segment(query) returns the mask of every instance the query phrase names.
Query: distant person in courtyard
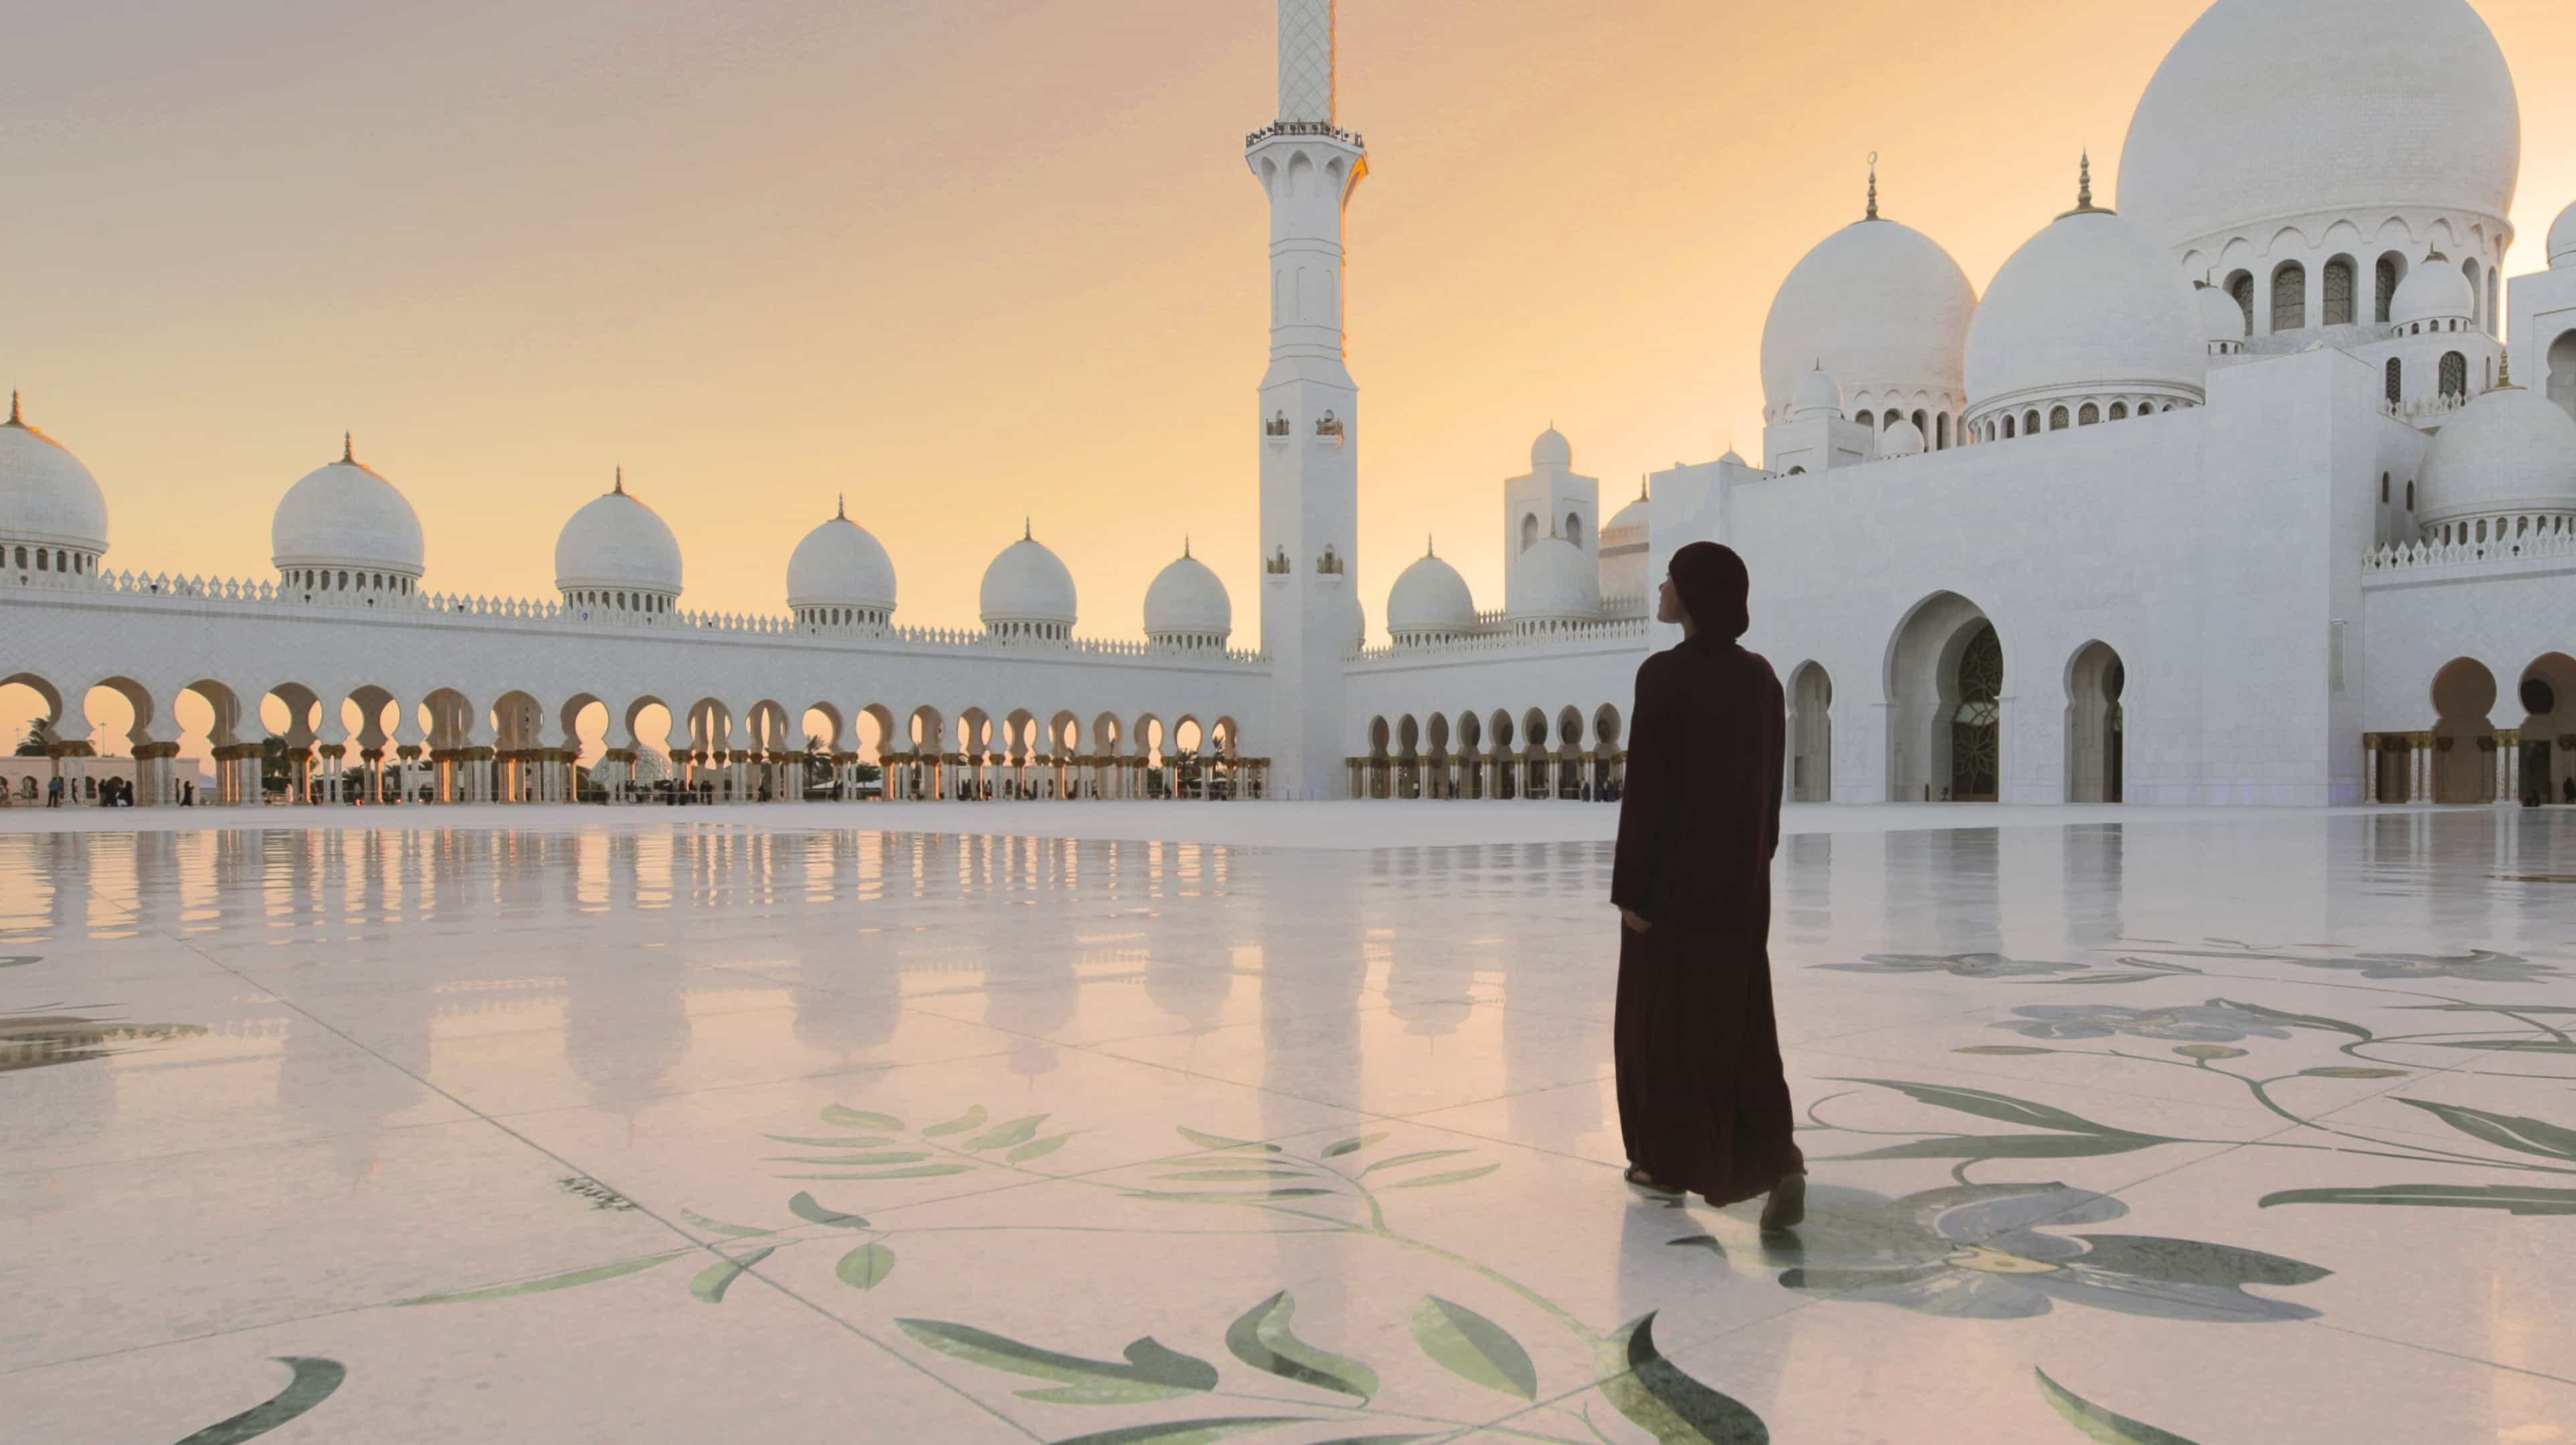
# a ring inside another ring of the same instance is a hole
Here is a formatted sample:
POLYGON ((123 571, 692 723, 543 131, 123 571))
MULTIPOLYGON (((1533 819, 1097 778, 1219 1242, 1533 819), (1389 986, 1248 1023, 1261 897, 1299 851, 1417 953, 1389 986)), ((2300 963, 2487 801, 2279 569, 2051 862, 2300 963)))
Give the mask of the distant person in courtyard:
POLYGON ((1735 551, 1698 541, 1676 551, 1659 594, 1658 619, 1683 626, 1684 641, 1647 659, 1638 672, 1611 892, 1622 922, 1614 1036, 1618 1101, 1632 1184, 1665 1192, 1697 1192, 1717 1206, 1768 1194, 1762 1227, 1787 1229, 1803 1219, 1805 1178, 1778 1039, 1767 950, 1771 860, 1778 840, 1785 744, 1784 691, 1766 660, 1736 643, 1748 625, 1748 573, 1735 551))

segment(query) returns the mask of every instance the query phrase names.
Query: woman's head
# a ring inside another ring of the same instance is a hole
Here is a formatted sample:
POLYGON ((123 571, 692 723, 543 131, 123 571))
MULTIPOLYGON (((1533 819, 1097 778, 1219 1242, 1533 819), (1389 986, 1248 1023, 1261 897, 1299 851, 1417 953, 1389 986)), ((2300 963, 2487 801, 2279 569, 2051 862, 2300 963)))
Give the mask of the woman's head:
MULTIPOLYGON (((1693 542, 1677 550, 1670 561, 1666 586, 1670 596, 1687 615, 1695 634, 1722 640, 1735 640, 1749 627, 1748 599, 1749 575, 1741 558, 1731 549, 1715 542, 1693 542)), ((1679 621, 1679 617, 1665 616, 1662 620, 1679 621)))

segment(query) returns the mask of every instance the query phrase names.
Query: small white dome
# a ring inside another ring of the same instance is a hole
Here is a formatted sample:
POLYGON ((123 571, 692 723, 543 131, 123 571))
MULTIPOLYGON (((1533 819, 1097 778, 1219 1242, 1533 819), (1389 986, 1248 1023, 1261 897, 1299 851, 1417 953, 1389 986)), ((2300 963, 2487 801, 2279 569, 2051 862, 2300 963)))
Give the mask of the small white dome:
POLYGON ((2204 341, 2240 341, 2249 334, 2246 313, 2226 291, 2216 286, 2202 285, 2194 289, 2194 298, 2201 324, 2201 334, 2204 341))
POLYGON ((1428 552, 1405 568, 1391 588, 1386 615, 1390 635, 1400 639, 1412 635, 1448 635, 1469 632, 1477 625, 1477 615, 1469 586, 1452 565, 1428 552))
POLYGON ((1071 573, 1058 556, 1024 530, 1024 537, 1005 547, 987 567, 979 591, 979 610, 986 627, 1019 623, 1068 630, 1076 623, 1076 589, 1071 573))
POLYGON ((424 536, 414 510, 399 490, 368 466, 356 463, 344 440, 344 457, 305 475, 282 498, 272 519, 272 562, 281 571, 299 567, 380 571, 418 579, 424 568, 424 536))
POLYGON ((2137 103, 2122 154, 2117 203, 2156 243, 2171 249, 2241 230, 2259 244, 2274 221, 2344 211, 2368 228, 2392 206, 2502 218, 2508 215, 2519 168, 2519 113, 2512 76, 2492 33, 2466 0, 2216 0, 2170 49, 2137 103))
POLYGON ((897 582, 890 556, 873 535, 840 512, 812 529, 793 550, 786 572, 787 601, 790 608, 837 607, 889 615, 896 608, 897 582))
POLYGON ((1552 468, 1567 469, 1573 464, 1569 441, 1551 425, 1533 441, 1530 451, 1530 460, 1533 470, 1552 468))
POLYGON ((0 425, 0 537, 12 542, 38 543, 96 554, 107 550, 108 519, 102 491, 86 468, 63 447, 21 419, 14 392, 10 418, 0 425))
POLYGON ((676 598, 682 590, 682 554, 673 532, 649 506, 622 488, 622 469, 614 489, 579 508, 561 530, 555 551, 556 584, 559 590, 592 589, 641 591, 676 598))
POLYGON ((1603 536, 1632 529, 1641 534, 1649 530, 1651 513, 1649 499, 1642 494, 1621 508, 1602 529, 1603 536))
POLYGON ((1718 460, 1723 463, 1730 463, 1741 466, 1748 465, 1742 455, 1731 446, 1718 460))
POLYGON ((1229 593, 1213 570, 1189 554, 1185 543, 1185 553, 1162 569, 1150 583, 1142 605, 1145 635, 1156 640, 1210 636, 1222 639, 1230 634, 1232 614, 1229 593))
POLYGON ((1878 454, 1882 459, 1918 455, 1925 450, 1925 441, 1921 431, 1909 419, 1901 418, 1884 430, 1879 439, 1878 454))
POLYGON ((2443 424, 2426 454, 2421 475, 2416 520, 2427 525, 2473 515, 2576 512, 2576 420, 2538 393, 2519 387, 2502 387, 2479 396, 2443 424))
POLYGON ((2546 251, 2550 268, 2576 266, 2576 203, 2572 203, 2556 218, 2547 235, 2546 251))
POLYGON ((2050 400, 2089 390, 2146 390, 2200 400, 2207 367, 2205 330, 2187 284, 2175 273, 2170 256, 2134 226, 2109 211, 2080 207, 2059 217, 2018 249, 2000 268, 1969 332, 1965 370, 1973 421, 1984 409, 2050 400))
POLYGON ((1579 547, 1553 534, 1534 543, 1515 559, 1506 581, 1506 617, 1515 622, 1591 617, 1599 612, 1601 604, 1597 566, 1579 547))
POLYGON ((2437 251, 2428 255, 2423 262, 2410 268, 2393 293, 2390 308, 2391 321, 2401 326, 2425 321, 2472 318, 2477 304, 2474 288, 2463 272, 2437 251))
POLYGON ((1908 226, 1881 218, 1854 222, 1826 236, 1794 266, 1771 301, 1761 340, 1760 359, 1767 419, 1776 421, 1795 415, 1795 392, 1809 371, 1820 366, 1844 382, 1851 393, 1961 397, 1963 344, 1978 299, 1964 272, 1942 247, 1908 226))
POLYGON ((1793 420, 1819 415, 1842 416, 1842 391, 1834 377, 1819 366, 1812 368, 1799 378, 1791 398, 1788 415, 1793 420))

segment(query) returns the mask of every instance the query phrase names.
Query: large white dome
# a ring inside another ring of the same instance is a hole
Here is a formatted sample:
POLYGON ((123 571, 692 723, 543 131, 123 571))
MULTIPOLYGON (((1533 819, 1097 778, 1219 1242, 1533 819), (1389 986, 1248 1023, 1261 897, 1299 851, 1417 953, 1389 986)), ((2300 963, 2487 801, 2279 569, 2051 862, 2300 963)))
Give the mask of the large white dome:
POLYGON ((1399 574, 1390 591, 1386 617, 1390 636, 1398 640, 1422 636, 1454 635, 1472 631, 1477 623, 1477 613, 1468 584, 1452 565, 1428 551, 1399 574))
POLYGON ((1553 534, 1532 544, 1513 561, 1506 583, 1506 616, 1514 623, 1582 618, 1598 614, 1601 604, 1597 569, 1591 558, 1576 545, 1553 534))
POLYGON ((2547 235, 2546 250, 2550 268, 2576 266, 2576 203, 2571 203, 2555 220, 2547 235))
POLYGON ((1008 626, 1037 627, 1061 636, 1076 623, 1076 588, 1069 570, 1057 555, 1024 531, 1024 537, 1007 546, 989 565, 982 579, 979 596, 981 618, 988 628, 1008 626))
POLYGON ((2473 517, 2561 514, 2576 511, 2576 420, 2538 393, 2519 387, 2504 387, 2484 393, 2444 423, 2427 452, 2421 475, 2417 521, 2426 526, 2473 517))
POLYGON ((896 574, 886 549, 865 529, 848 519, 844 511, 816 526, 796 545, 785 572, 789 608, 848 608, 877 615, 865 620, 881 621, 896 608, 896 574))
POLYGON ((1187 641, 1209 637, 1220 643, 1230 634, 1232 618, 1230 596, 1215 572, 1190 554, 1186 545, 1183 556, 1166 565, 1150 583, 1143 602, 1144 632, 1156 641, 1187 641))
POLYGON ((344 457, 304 475, 282 497, 271 522, 273 563, 281 572, 296 568, 366 570, 419 579, 424 567, 424 536, 415 512, 401 492, 373 469, 356 462, 344 439, 344 457))
POLYGON ((2509 212, 2519 165, 2519 113, 2511 74, 2492 33, 2465 0, 2217 0, 2179 39, 2160 65, 2134 112, 2121 160, 2117 205, 2160 245, 2173 248, 2243 230, 2258 245, 2268 241, 2268 222, 2314 213, 2350 212, 2368 230, 2390 206, 2447 209, 2502 220, 2509 212))
POLYGON ((1994 408, 2046 403, 2088 392, 2134 392, 2199 401, 2206 375, 2207 351, 2197 304, 2168 254, 2125 219, 2106 210, 2080 208, 2059 217, 2016 251, 1996 274, 1967 337, 1966 378, 1972 419, 1994 408))
POLYGON ((1850 224, 1825 237, 1794 266, 1770 303, 1760 352, 1767 421, 1785 420, 1802 377, 1818 367, 1834 375, 1849 398, 1927 395, 1932 400, 1962 397, 1962 348, 1978 299, 1964 272, 1944 249, 1909 226, 1871 218, 1850 224))
POLYGON ((107 550, 108 519, 102 491, 86 468, 63 447, 22 420, 14 392, 9 420, 0 424, 0 540, 73 549, 92 557, 107 550))
POLYGON ((579 508, 561 529, 555 551, 556 586, 561 590, 590 589, 640 591, 666 598, 678 597, 682 589, 682 556, 673 532, 647 504, 623 490, 621 469, 614 489, 579 508))

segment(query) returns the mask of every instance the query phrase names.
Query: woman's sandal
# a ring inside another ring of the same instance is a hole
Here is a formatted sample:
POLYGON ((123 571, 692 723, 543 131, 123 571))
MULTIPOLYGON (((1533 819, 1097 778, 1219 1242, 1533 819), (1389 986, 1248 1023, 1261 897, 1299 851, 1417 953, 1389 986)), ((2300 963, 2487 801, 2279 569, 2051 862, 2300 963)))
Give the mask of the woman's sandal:
POLYGON ((1625 1182, 1632 1186, 1663 1194, 1676 1194, 1684 1192, 1670 1187, 1656 1180, 1641 1167, 1632 1165, 1625 1172, 1623 1176, 1625 1182))
POLYGON ((1766 1232, 1790 1229, 1801 1223, 1805 1216, 1806 1174, 1792 1173, 1781 1177, 1769 1194, 1760 1218, 1760 1228, 1766 1232))

